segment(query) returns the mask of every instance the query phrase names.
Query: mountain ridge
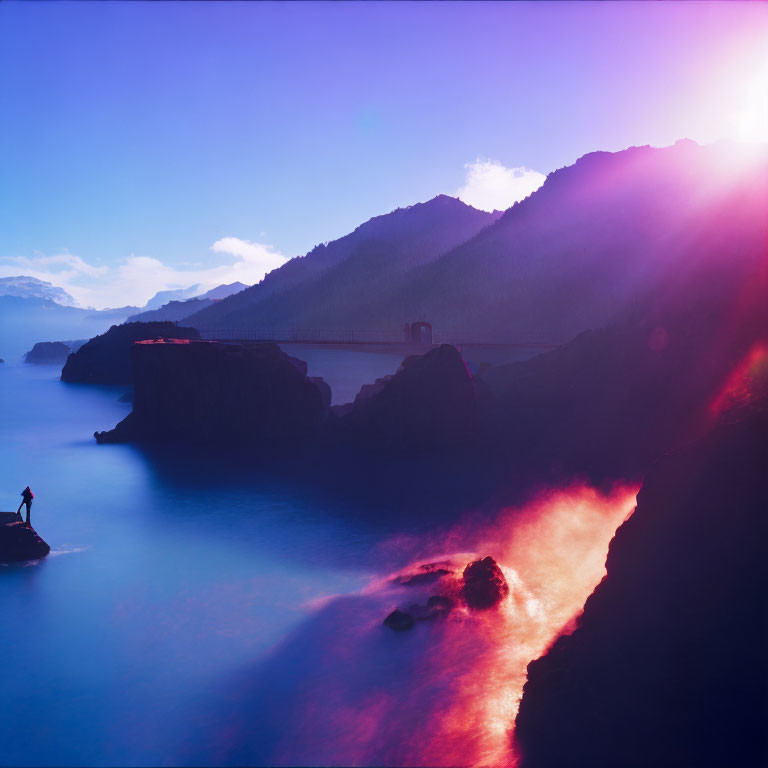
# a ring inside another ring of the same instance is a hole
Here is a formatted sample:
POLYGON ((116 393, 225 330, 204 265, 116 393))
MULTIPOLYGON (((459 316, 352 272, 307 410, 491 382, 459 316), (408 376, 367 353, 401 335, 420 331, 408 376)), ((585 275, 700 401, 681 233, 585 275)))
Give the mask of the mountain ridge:
MULTIPOLYGON (((413 319, 428 319, 438 328, 470 331, 481 337, 519 339, 561 343, 590 328, 602 327, 661 287, 665 279, 689 279, 696 267, 708 268, 721 252, 748 259, 763 240, 765 225, 756 200, 766 200, 767 153, 748 155, 728 142, 702 146, 686 139, 668 147, 635 146, 618 152, 592 152, 549 174, 543 186, 484 226, 480 226, 437 256, 386 271, 374 253, 353 261, 325 262, 312 279, 278 292, 268 287, 280 270, 238 296, 186 319, 200 329, 274 327, 393 329, 413 319), (718 221, 728 225, 728 232, 719 231, 718 221)), ((305 266, 322 253, 319 246, 298 261, 305 266)), ((358 234, 365 224, 332 245, 358 234)), ((436 197, 439 205, 452 198, 436 197)), ((387 214, 365 223, 380 222, 387 214)))
MULTIPOLYGON (((212 327, 226 319, 228 323, 242 313, 249 314, 254 307, 267 301, 267 311, 260 310, 262 316, 276 310, 290 291, 295 290, 293 301, 300 306, 305 300, 309 284, 343 265, 358 262, 355 270, 366 273, 361 279, 368 283, 373 278, 371 268, 379 277, 382 273, 376 257, 385 257, 395 261, 395 272, 408 267, 411 263, 424 263, 433 259, 494 221, 498 215, 476 209, 457 199, 446 195, 438 195, 432 199, 376 216, 361 224, 348 234, 331 242, 319 244, 305 255, 293 259, 267 275, 260 283, 221 303, 194 315, 190 322, 197 322, 202 327, 212 327)), ((327 278, 316 290, 330 290, 334 298, 326 297, 326 301, 339 302, 338 288, 327 278)), ((347 300, 365 303, 364 299, 354 293, 347 300)), ((348 281, 342 269, 342 284, 348 281)))

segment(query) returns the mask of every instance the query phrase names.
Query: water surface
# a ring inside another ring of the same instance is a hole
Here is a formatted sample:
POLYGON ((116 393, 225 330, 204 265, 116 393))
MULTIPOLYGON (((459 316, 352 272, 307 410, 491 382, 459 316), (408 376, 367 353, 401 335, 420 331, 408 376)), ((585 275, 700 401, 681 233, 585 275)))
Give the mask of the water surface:
POLYGON ((0 764, 157 764, 171 761, 193 726, 186 720, 188 707, 215 681, 265 657, 285 635, 311 613, 316 598, 360 589, 379 568, 389 568, 395 556, 376 556, 378 542, 387 534, 348 514, 336 515, 334 509, 273 481, 256 467, 209 465, 206 471, 156 462, 134 446, 97 446, 92 431, 111 427, 128 413, 131 406, 117 401, 123 390, 60 383, 57 369, 7 363, 0 366, 0 509, 15 510, 25 484, 35 490, 32 523, 52 546, 52 555, 37 565, 0 567, 0 644, 7 660, 0 678, 0 764))

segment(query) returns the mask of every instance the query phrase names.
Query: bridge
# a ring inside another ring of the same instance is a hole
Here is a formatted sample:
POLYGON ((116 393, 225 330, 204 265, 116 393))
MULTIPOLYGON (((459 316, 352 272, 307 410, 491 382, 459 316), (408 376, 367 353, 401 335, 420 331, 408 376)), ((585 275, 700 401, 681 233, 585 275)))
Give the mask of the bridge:
POLYGON ((479 334, 470 331, 433 329, 429 323, 414 323, 403 328, 386 330, 370 329, 226 329, 200 330, 201 338, 205 340, 239 342, 275 341, 284 344, 349 344, 353 345, 366 344, 432 345, 449 344, 460 346, 514 347, 547 350, 560 345, 540 341, 516 340, 497 334, 479 334))

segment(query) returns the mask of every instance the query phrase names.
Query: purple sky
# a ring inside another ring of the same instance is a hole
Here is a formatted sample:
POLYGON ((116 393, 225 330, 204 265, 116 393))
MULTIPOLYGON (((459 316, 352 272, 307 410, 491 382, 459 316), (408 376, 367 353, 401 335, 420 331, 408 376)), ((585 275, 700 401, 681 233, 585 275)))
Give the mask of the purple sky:
POLYGON ((85 304, 141 303, 157 290, 196 283, 253 282, 264 270, 321 242, 341 236, 372 216, 443 193, 456 194, 480 206, 507 205, 533 188, 543 175, 594 149, 617 150, 633 144, 667 145, 686 135, 704 143, 723 137, 768 138, 768 4, 760 3, 295 3, 24 3, 0 2, 0 161, 3 204, 0 208, 0 275, 31 274, 63 285, 85 304))

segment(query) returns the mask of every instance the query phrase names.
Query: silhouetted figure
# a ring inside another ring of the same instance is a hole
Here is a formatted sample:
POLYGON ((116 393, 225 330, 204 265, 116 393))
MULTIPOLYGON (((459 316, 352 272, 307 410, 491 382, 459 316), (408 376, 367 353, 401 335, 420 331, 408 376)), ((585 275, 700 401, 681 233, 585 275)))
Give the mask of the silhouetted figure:
POLYGON ((26 520, 25 524, 31 528, 31 508, 34 495, 28 485, 21 493, 22 500, 17 511, 17 515, 22 516, 20 514, 22 506, 26 505, 26 520))

